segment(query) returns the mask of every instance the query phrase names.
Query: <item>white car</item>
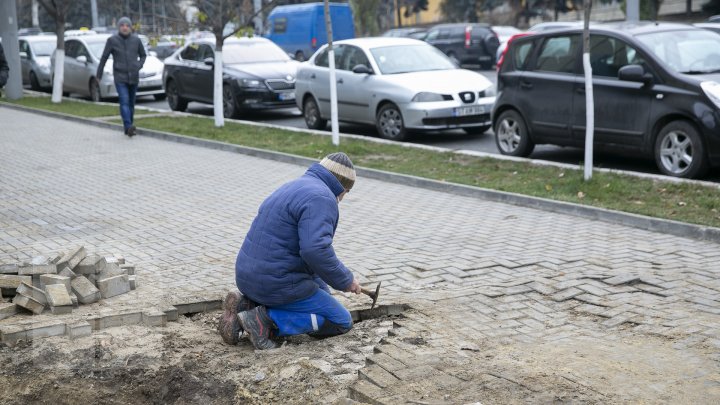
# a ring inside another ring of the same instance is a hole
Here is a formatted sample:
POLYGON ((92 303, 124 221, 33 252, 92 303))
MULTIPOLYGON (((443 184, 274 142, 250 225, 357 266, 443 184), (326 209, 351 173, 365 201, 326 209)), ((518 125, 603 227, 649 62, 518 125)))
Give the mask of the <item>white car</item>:
MULTIPOLYGON (((118 97, 113 78, 112 56, 106 63, 102 80, 98 81, 96 75, 97 69, 106 43, 110 35, 103 34, 95 35, 82 35, 69 38, 65 40, 65 58, 63 88, 63 93, 73 93, 88 96, 94 101, 101 101, 105 99, 118 97)), ((139 73, 139 82, 136 96, 152 95, 158 100, 165 99, 165 92, 162 86, 162 76, 164 65, 159 59, 148 54, 144 64, 139 73)))
MULTIPOLYGON (((438 49, 422 41, 405 38, 377 37, 346 40, 335 42, 335 50, 338 103, 338 114, 341 121, 375 125, 380 135, 385 138, 395 140, 405 140, 411 130, 433 130, 462 129, 469 134, 482 134, 492 126, 490 114, 495 101, 495 96, 492 83, 479 73, 459 68, 438 49)), ((317 51, 310 60, 299 67, 296 84, 296 102, 303 112, 307 127, 315 129, 324 129, 330 116, 330 90, 327 45, 317 51)))

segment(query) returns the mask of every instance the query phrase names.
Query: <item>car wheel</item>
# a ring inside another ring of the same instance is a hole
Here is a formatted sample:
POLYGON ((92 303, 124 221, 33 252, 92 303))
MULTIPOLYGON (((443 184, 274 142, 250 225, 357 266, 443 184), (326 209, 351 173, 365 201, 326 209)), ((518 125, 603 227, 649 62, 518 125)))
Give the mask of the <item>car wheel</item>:
POLYGON ((471 135, 481 135, 488 131, 489 130, 491 126, 482 126, 478 127, 473 127, 463 128, 463 130, 466 134, 471 135))
POLYGON ((529 132, 522 116, 516 110, 507 110, 501 114, 497 121, 495 132, 496 145, 501 154, 513 156, 526 157, 531 154, 535 146, 529 136, 529 132))
POLYGON ((386 104, 381 107, 376 116, 376 125, 379 135, 384 138, 397 141, 403 141, 407 139, 408 135, 407 131, 405 127, 402 115, 398 107, 393 104, 386 104))
POLYGON ((656 163, 661 172, 667 175, 686 178, 694 178, 701 177, 708 169, 708 161, 702 140, 698 132, 693 125, 686 121, 674 121, 664 127, 659 133, 655 143, 655 157, 656 163))
POLYGON ((323 119, 316 101, 312 96, 307 97, 303 104, 303 114, 306 124, 309 129, 321 130, 326 128, 327 124, 327 120, 323 119))
POLYGON ((96 79, 91 79, 90 82, 89 87, 89 91, 91 98, 92 102, 101 102, 102 100, 101 92, 100 91, 100 87, 96 79))
POLYGON ((298 50, 295 54, 295 60, 300 62, 304 62, 306 60, 305 57, 304 52, 298 50))
POLYGON ((29 75, 31 89, 35 91, 40 91, 41 89, 39 82, 36 75, 32 70, 29 75))
POLYGON ((223 86, 223 114, 225 118, 236 118, 239 112, 235 96, 231 87, 231 86, 227 84, 223 86))
POLYGON ((187 109, 188 101, 180 96, 177 86, 173 80, 169 80, 166 85, 166 91, 168 103, 169 107, 174 111, 184 111, 187 109))
POLYGON ((167 98, 166 94, 155 94, 153 96, 156 101, 161 101, 167 98))

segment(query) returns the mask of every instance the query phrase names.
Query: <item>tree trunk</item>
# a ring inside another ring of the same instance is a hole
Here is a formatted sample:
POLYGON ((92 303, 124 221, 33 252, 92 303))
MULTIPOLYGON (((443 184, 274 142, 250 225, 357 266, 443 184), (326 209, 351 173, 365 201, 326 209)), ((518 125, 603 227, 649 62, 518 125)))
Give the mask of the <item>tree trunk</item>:
POLYGON ((592 179, 593 160, 594 134, 594 100, 593 93, 592 70, 590 58, 590 36, 589 27, 592 5, 592 0, 585 0, 584 28, 583 33, 583 60, 586 100, 586 126, 585 149, 584 172, 584 178, 586 182, 592 179))
POLYGON ((338 103, 337 96, 337 87, 335 63, 333 44, 333 35, 331 15, 328 0, 324 0, 325 21, 328 41, 328 52, 330 84, 331 112, 332 143, 337 146, 339 142, 338 103))
POLYGON ((213 91, 214 121, 216 127, 223 127, 224 125, 223 85, 223 62, 222 58, 223 40, 224 42, 223 35, 222 23, 219 29, 215 26, 216 45, 214 54, 213 91))
POLYGON ((53 88, 51 100, 54 103, 61 103, 63 94, 64 70, 64 61, 65 57, 64 46, 65 18, 65 10, 64 4, 62 10, 57 10, 56 18, 56 27, 57 45, 55 53, 55 59, 53 79, 53 88))

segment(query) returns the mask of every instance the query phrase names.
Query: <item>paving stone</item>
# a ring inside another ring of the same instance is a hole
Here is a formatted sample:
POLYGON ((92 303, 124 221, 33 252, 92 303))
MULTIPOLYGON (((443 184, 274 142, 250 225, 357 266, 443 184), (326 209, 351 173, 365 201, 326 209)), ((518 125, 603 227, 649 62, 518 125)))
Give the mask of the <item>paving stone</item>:
POLYGON ((17 313, 17 309, 16 304, 10 303, 1 302, 0 305, 0 320, 10 317, 16 314, 17 313))
POLYGON ((87 252, 83 246, 80 246, 71 250, 62 257, 57 263, 57 269, 69 268, 70 270, 74 270, 77 265, 87 256, 87 252))
POLYGON ((45 285, 45 292, 47 296, 47 301, 51 308, 54 307, 58 307, 67 306, 72 307, 72 301, 68 292, 64 284, 55 284, 53 285, 45 285))
POLYGON ((627 284, 639 280, 639 276, 635 274, 622 274, 606 279, 604 279, 603 282, 610 285, 618 285, 627 284))
POLYGON ((552 299, 559 302, 568 300, 572 298, 585 293, 584 291, 574 287, 572 287, 565 290, 559 292, 552 296, 552 299))
POLYGON ((135 325, 143 324, 143 313, 140 311, 130 311, 129 312, 101 315, 86 320, 92 325, 93 330, 99 330, 111 327, 135 325))
POLYGON ((126 275, 127 274, 130 276, 134 276, 136 270, 135 265, 127 264, 120 264, 120 269, 126 271, 126 275))
POLYGON ((137 283, 136 276, 132 275, 134 276, 129 276, 128 278, 131 290, 136 290, 137 286, 137 283))
POLYGON ((32 276, 8 275, 0 275, 0 288, 7 289, 17 289, 21 283, 25 283, 32 286, 32 276))
POLYGON ((366 359, 370 364, 375 364, 389 372, 393 372, 407 367, 406 365, 398 361, 384 353, 376 353, 366 359))
POLYGON ((66 330, 65 334, 71 338, 77 338, 92 335, 92 325, 85 321, 81 321, 77 322, 69 323, 66 326, 66 330))
POLYGON ((23 282, 17 289, 17 293, 32 298, 36 301, 43 305, 47 305, 47 298, 46 293, 42 290, 29 285, 23 282))
POLYGON ((361 379, 366 380, 382 388, 386 388, 399 382, 398 378, 384 369, 377 365, 372 364, 363 368, 358 371, 358 377, 361 379))
POLYGON ((45 306, 36 300, 32 298, 19 294, 13 299, 13 303, 30 311, 37 315, 43 312, 45 306))
POLYGON ((72 305, 68 305, 66 306, 50 306, 51 313, 54 315, 58 315, 71 314, 73 310, 73 306, 72 305))
POLYGON ((101 272, 106 269, 107 263, 105 257, 93 254, 87 256, 75 267, 73 271, 77 274, 86 275, 97 274, 101 272))
POLYGON ((58 275, 66 277, 69 277, 70 279, 74 279, 78 275, 67 267, 64 267, 63 269, 58 272, 58 275))
POLYGON ((91 304, 101 299, 101 291, 84 276, 79 276, 71 281, 71 285, 72 291, 77 297, 78 301, 83 304, 91 304))
POLYGON ((142 317, 143 324, 147 326, 166 326, 167 322, 167 315, 165 312, 157 310, 151 311, 143 312, 142 317))
POLYGON ((102 279, 97 281, 97 286, 100 291, 102 298, 107 299, 119 295, 124 294, 131 291, 129 280, 129 277, 126 275, 120 275, 102 279))
POLYGON ((122 275, 128 275, 127 270, 122 270, 117 263, 107 263, 104 269, 96 275, 98 281, 105 279, 122 275))
POLYGON ((19 270, 19 266, 17 264, 13 263, 11 264, 1 264, 0 267, 0 275, 10 275, 17 274, 19 270))
POLYGON ((168 307, 170 308, 167 308, 163 311, 166 315, 168 321, 173 322, 178 320, 178 312, 177 308, 173 307, 168 307))
POLYGON ((19 275, 30 275, 55 274, 57 273, 57 268, 56 264, 26 264, 28 265, 19 267, 18 272, 19 275))
POLYGON ((41 289, 48 285, 63 284, 66 288, 69 294, 72 292, 71 287, 71 278, 59 275, 40 275, 40 281, 41 289))
POLYGON ((382 388, 366 380, 360 379, 353 384, 348 390, 349 398, 364 404, 379 405, 384 405, 386 404, 377 400, 383 397, 387 394, 382 388))

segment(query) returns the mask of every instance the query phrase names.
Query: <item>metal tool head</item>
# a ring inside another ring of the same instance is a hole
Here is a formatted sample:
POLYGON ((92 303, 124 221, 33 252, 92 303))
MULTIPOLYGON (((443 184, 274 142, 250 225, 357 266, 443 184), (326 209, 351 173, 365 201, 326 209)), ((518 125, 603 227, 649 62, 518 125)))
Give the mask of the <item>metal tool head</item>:
POLYGON ((381 288, 381 282, 379 282, 374 293, 369 296, 374 299, 372 303, 371 308, 373 310, 376 303, 379 296, 380 286, 381 288))

